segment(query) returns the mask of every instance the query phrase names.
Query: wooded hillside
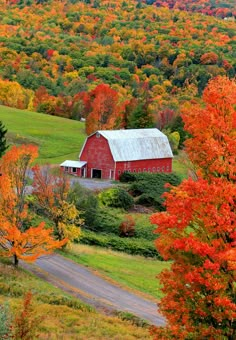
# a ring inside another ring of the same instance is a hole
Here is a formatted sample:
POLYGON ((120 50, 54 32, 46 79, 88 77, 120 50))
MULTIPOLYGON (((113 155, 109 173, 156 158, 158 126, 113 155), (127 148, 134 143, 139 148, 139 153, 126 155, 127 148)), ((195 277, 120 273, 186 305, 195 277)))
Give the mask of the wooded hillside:
MULTIPOLYGON (((148 5, 135 1, 75 1, 0 1, 0 104, 37 111, 79 120, 90 115, 90 121, 99 118, 107 128, 120 127, 145 127, 156 126, 161 128, 169 123, 178 114, 181 107, 191 100, 198 100, 209 79, 218 75, 234 77, 236 68, 235 50, 236 40, 235 36, 236 24, 233 20, 224 20, 207 15, 148 5), (104 91, 104 86, 114 105, 110 108, 109 101, 105 103, 101 95, 104 91)), ((227 4, 233 8, 233 3, 228 0, 227 4)), ((154 1, 145 1, 150 4, 154 1)))

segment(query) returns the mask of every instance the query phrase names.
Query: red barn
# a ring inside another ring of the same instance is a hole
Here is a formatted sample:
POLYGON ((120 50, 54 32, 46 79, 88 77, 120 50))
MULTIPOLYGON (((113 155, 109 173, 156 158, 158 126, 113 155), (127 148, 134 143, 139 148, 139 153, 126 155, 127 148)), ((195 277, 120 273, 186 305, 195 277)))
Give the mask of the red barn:
POLYGON ((127 130, 98 131, 87 137, 80 154, 80 161, 67 161, 61 164, 65 171, 74 173, 75 175, 92 178, 113 179, 118 180, 120 175, 125 171, 132 172, 166 172, 168 173, 172 171, 172 161, 173 155, 167 137, 157 129, 129 129, 127 130), (72 168, 68 167, 69 162, 73 162, 72 168))

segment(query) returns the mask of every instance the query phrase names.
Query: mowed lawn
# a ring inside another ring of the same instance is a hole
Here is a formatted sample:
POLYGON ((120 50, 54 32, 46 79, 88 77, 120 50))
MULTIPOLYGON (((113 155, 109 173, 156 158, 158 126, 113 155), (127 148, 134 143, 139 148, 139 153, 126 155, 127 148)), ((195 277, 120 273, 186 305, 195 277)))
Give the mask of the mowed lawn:
POLYGON ((79 153, 86 137, 84 123, 76 121, 40 113, 25 111, 3 106, 0 106, 0 119, 8 130, 7 139, 9 144, 25 144, 31 143, 37 145, 39 148, 39 155, 38 162, 42 164, 48 163, 53 164, 58 164, 67 159, 76 160, 78 159, 79 153))
POLYGON ((78 244, 73 244, 71 248, 66 252, 62 253, 64 256, 68 257, 76 262, 84 265, 95 270, 102 275, 112 279, 123 287, 128 287, 132 290, 144 293, 153 298, 158 299, 162 296, 160 289, 160 285, 159 281, 156 277, 161 271, 170 267, 170 263, 165 261, 161 261, 154 259, 149 259, 139 256, 134 256, 123 253, 97 247, 78 244))

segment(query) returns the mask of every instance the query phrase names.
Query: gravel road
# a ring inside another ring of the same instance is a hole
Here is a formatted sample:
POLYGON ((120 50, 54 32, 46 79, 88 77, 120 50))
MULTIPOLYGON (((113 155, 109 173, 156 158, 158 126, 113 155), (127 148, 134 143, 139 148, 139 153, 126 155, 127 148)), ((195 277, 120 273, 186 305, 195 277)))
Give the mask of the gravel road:
POLYGON ((101 190, 109 188, 115 185, 111 182, 113 181, 105 180, 100 180, 83 178, 75 177, 74 178, 70 178, 70 181, 72 188, 74 184, 78 183, 88 189, 93 190, 101 190))
POLYGON ((32 265, 21 263, 21 266, 53 284, 58 287, 77 297, 98 309, 106 311, 120 311, 129 312, 145 320, 154 325, 164 325, 165 322, 162 316, 158 314, 156 304, 116 286, 96 275, 91 271, 83 266, 78 264, 59 255, 55 254, 48 256, 44 256, 40 258, 32 265))

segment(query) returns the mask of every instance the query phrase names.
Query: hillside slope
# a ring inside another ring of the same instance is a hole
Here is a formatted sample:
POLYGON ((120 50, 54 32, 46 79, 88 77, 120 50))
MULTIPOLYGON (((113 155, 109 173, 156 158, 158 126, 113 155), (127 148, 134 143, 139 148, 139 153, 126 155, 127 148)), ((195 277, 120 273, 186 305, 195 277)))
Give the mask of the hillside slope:
POLYGON ((23 108, 76 119, 89 114, 92 98, 85 95, 93 90, 98 84, 105 83, 112 87, 118 94, 120 103, 131 103, 128 111, 122 110, 126 120, 134 103, 152 114, 156 123, 159 119, 158 114, 168 109, 178 114, 181 106, 192 100, 198 99, 210 78, 220 75, 234 76, 236 68, 235 54, 236 40, 235 36, 236 26, 235 21, 223 20, 202 14, 140 4, 135 1, 115 1, 95 0, 88 3, 84 1, 22 1, 10 4, 0 0, 0 16, 1 20, 0 31, 0 103, 14 107, 23 108))
POLYGON ((39 148, 39 155, 38 162, 41 163, 57 164, 67 159, 77 159, 85 138, 84 123, 59 117, 52 116, 40 113, 25 111, 2 106, 0 106, 0 119, 8 130, 7 137, 8 144, 36 144, 39 148))

